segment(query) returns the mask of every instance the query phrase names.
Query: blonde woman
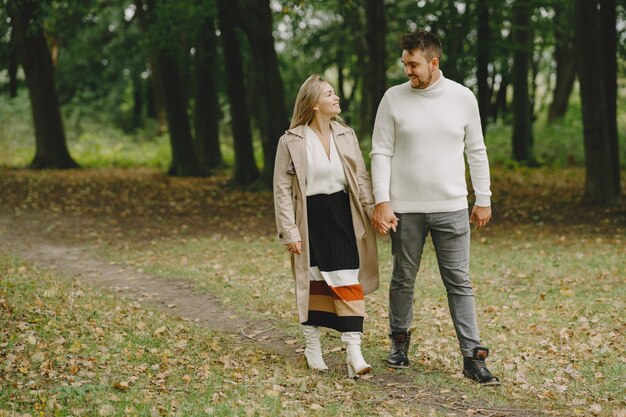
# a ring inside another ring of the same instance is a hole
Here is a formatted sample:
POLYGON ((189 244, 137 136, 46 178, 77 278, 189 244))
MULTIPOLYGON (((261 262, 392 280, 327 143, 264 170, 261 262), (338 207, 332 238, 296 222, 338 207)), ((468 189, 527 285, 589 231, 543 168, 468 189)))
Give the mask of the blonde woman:
POLYGON ((328 369, 323 359, 320 341, 320 326, 334 329, 342 333, 342 339, 346 344, 348 373, 350 378, 369 373, 371 368, 361 354, 361 338, 365 313, 364 296, 378 289, 378 266, 375 234, 370 221, 374 205, 371 184, 354 131, 338 117, 341 111, 339 100, 332 86, 318 75, 311 75, 302 85, 297 96, 290 128, 280 139, 276 156, 274 176, 274 197, 277 228, 280 241, 291 254, 291 263, 296 286, 296 301, 306 343, 305 354, 309 368, 323 372, 328 369))

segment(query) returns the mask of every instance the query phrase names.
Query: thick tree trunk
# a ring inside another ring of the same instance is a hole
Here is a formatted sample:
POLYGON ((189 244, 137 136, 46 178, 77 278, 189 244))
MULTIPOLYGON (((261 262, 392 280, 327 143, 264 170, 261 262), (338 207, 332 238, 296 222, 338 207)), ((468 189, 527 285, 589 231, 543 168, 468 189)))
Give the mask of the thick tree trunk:
POLYGON ((288 112, 285 104, 284 89, 279 67, 277 55, 274 47, 272 15, 269 0, 254 0, 240 3, 240 0, 230 0, 231 5, 237 6, 236 15, 249 41, 255 69, 253 73, 255 88, 260 101, 255 108, 256 118, 260 131, 263 150, 263 170, 260 178, 263 188, 270 189, 272 185, 274 164, 278 141, 289 125, 288 118, 288 112), (245 10, 240 9, 245 4, 245 10))
POLYGON ((532 117, 529 93, 528 73, 530 60, 530 45, 531 41, 529 36, 530 10, 527 0, 516 0, 513 6, 513 45, 515 49, 513 69, 513 133, 512 144, 514 160, 528 164, 535 164, 532 149, 533 140, 532 117))
POLYGON ((607 46, 601 43, 600 17, 597 0, 576 0, 574 6, 574 13, 575 45, 577 52, 577 68, 580 85, 581 102, 582 106, 584 139, 586 174, 584 195, 583 199, 586 203, 604 205, 614 204, 617 200, 614 182, 609 131, 609 119, 607 108, 604 63, 602 50, 607 46))
POLYGON ((488 67, 490 63, 491 36, 490 25, 490 17, 488 0, 478 0, 476 7, 477 23, 478 28, 477 33, 477 68, 476 73, 478 92, 478 102, 483 136, 486 136, 487 125, 491 108, 491 96, 492 92, 489 83, 489 72, 488 67))
POLYGON ((369 112, 366 128, 369 131, 373 130, 373 126, 379 103, 383 96, 386 90, 386 72, 387 64, 385 44, 386 28, 387 26, 386 21, 384 0, 365 0, 366 24, 367 62, 364 87, 371 93, 367 96, 371 102, 368 106, 369 112))
POLYGON ((231 114, 231 125, 233 137, 235 154, 235 163, 234 182, 243 185, 249 185, 259 178, 259 172, 255 162, 250 124, 250 117, 246 97, 242 59, 239 41, 234 29, 235 23, 232 13, 229 9, 229 0, 218 0, 218 19, 222 40, 227 77, 228 91, 231 114))
POLYGON ((196 155, 187 112, 187 103, 182 85, 179 67, 177 59, 166 51, 158 51, 158 66, 163 80, 162 89, 163 87, 172 154, 172 162, 170 173, 181 176, 206 176, 205 170, 201 168, 196 155))
POLYGON ((564 116, 567 110, 571 93, 576 77, 576 56, 573 43, 572 18, 572 11, 571 4, 567 2, 562 3, 556 2, 554 7, 555 11, 554 21, 555 23, 555 46, 554 57, 556 65, 556 83, 548 115, 548 121, 551 122, 564 116))
POLYGON ((34 168, 74 168, 78 166, 69 154, 67 146, 55 83, 54 71, 50 54, 41 23, 37 21, 36 17, 39 12, 40 2, 29 0, 25 0, 9 6, 13 28, 15 32, 17 49, 22 62, 30 98, 36 138, 36 154, 30 166, 34 168))
POLYGON ((219 105, 215 69, 217 65, 217 37, 215 33, 215 16, 207 16, 199 35, 195 66, 196 91, 195 100, 195 109, 194 113, 196 145, 200 163, 205 169, 210 170, 220 167, 224 164, 219 142, 219 105))
POLYGON ((621 196, 621 184, 619 150, 618 132, 617 125, 617 59, 616 4, 615 0, 600 0, 600 16, 601 40, 603 59, 603 71, 604 75, 608 138, 612 164, 613 185, 614 189, 613 192, 616 197, 621 196))

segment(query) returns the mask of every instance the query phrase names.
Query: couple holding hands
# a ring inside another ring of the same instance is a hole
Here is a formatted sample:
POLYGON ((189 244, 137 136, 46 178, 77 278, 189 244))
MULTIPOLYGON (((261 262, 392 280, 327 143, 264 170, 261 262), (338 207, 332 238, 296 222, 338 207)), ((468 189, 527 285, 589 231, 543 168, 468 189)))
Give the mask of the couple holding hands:
POLYGON ((441 41, 428 31, 415 31, 401 37, 402 61, 408 81, 387 90, 379 105, 372 138, 371 164, 372 176, 370 180, 355 133, 339 117, 341 110, 338 97, 330 84, 318 75, 311 75, 301 87, 297 96, 290 128, 279 140, 274 173, 275 212, 279 239, 291 254, 299 318, 306 342, 305 355, 310 369, 326 371, 320 343, 320 326, 338 330, 346 346, 348 375, 352 378, 369 373, 371 368, 361 353, 361 338, 365 313, 364 295, 375 291, 379 284, 376 233, 391 236, 393 265, 389 294, 389 322, 391 346, 386 365, 393 368, 408 368, 414 286, 426 237, 430 232, 435 249, 440 273, 447 292, 448 304, 463 358, 463 375, 486 386, 499 383, 484 364, 489 350, 480 344, 473 293, 469 275, 470 223, 483 228, 491 218, 489 165, 483 138, 477 101, 469 89, 444 77, 439 68, 441 41), (464 154, 467 158, 476 199, 470 216, 468 209, 464 154))

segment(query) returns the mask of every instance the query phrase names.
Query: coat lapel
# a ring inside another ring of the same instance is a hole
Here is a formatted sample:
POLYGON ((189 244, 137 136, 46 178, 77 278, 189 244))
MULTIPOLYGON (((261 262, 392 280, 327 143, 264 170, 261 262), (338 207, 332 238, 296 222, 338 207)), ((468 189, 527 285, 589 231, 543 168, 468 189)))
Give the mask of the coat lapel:
POLYGON ((296 173, 296 177, 298 181, 301 190, 304 194, 305 187, 306 169, 306 144, 304 136, 304 126, 298 126, 288 131, 293 135, 291 140, 287 144, 296 173))

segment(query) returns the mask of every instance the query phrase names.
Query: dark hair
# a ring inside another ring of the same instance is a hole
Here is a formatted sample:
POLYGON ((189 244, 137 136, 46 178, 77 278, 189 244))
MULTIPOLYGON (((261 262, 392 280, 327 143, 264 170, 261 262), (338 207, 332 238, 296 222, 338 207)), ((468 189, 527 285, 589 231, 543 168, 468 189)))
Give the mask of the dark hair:
POLYGON ((400 44, 403 50, 410 52, 417 49, 425 53, 428 59, 436 58, 440 59, 442 54, 442 47, 441 42, 437 36, 429 31, 421 30, 416 30, 418 31, 406 33, 401 37, 400 44))

